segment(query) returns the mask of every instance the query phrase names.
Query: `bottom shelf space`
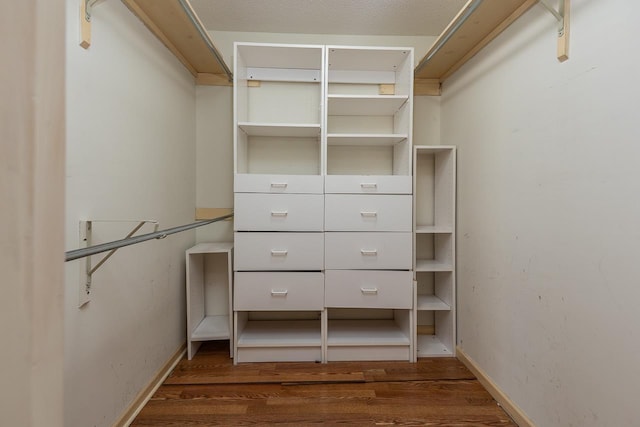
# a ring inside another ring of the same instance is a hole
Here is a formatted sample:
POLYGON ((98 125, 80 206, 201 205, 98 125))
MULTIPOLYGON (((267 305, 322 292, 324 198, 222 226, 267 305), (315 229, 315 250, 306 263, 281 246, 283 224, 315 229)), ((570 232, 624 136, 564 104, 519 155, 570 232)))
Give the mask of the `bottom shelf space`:
POLYGON ((295 347, 321 346, 321 326, 320 321, 310 320, 278 321, 272 320, 261 320, 259 321, 248 321, 244 327, 239 333, 238 338, 238 347, 284 347, 297 346, 295 347))
POLYGON ((408 335, 408 331, 404 331, 394 320, 329 320, 327 334, 327 361, 379 360, 411 360, 411 341, 408 335))
POLYGON ((190 341, 203 341, 223 339, 230 339, 230 330, 229 315, 211 315, 203 318, 203 319, 191 334, 190 341))
POLYGON ((406 333, 392 320, 329 320, 328 325, 328 335, 327 342, 329 346, 357 346, 380 345, 409 345, 410 339, 406 333))
POLYGON ((290 362, 305 361, 322 362, 321 322, 314 320, 289 320, 285 321, 265 320, 247 321, 242 330, 238 331, 238 336, 234 363, 255 362, 290 362))
POLYGON ((451 357, 455 356, 454 352, 449 349, 440 339, 437 335, 419 335, 417 337, 416 347, 417 351, 417 357, 451 357))

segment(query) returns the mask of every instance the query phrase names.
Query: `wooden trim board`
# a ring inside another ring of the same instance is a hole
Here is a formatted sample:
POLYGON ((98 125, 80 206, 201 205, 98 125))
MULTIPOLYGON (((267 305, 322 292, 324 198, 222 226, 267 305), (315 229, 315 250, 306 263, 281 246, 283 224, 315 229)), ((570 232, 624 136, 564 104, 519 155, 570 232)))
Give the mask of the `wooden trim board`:
POLYGON ((187 350, 186 343, 183 343, 180 347, 160 369, 149 383, 136 397, 127 409, 116 423, 114 423, 114 427, 126 427, 130 425, 138 414, 143 408, 177 365, 186 355, 187 350))
POLYGON ((432 79, 414 78, 414 96, 437 96, 441 95, 441 84, 439 79, 432 79))
POLYGON ((456 357, 477 377, 479 381, 505 411, 516 423, 520 427, 537 427, 529 418, 498 386, 477 364, 474 360, 469 357, 459 346, 456 346, 456 357))
POLYGON ((560 62, 568 61, 569 55, 569 43, 570 21, 570 0, 560 0, 563 5, 564 14, 563 29, 562 34, 558 36, 557 51, 557 57, 560 62))
MULTIPOLYGON (((233 214, 233 208, 196 208, 195 213, 195 220, 204 220, 213 219, 222 216, 226 215, 233 214)), ((231 220, 231 218, 224 220, 231 220)))
POLYGON ((196 85, 217 86, 233 86, 233 82, 228 80, 226 74, 199 73, 197 73, 196 80, 196 85))

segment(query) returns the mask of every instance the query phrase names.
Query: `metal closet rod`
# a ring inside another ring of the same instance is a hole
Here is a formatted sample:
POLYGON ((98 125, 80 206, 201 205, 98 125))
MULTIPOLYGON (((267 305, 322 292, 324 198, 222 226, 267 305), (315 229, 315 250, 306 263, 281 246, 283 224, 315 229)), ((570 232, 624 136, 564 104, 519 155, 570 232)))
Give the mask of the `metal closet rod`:
POLYGON ((417 74, 426 64, 449 40, 468 19, 478 7, 482 4, 483 0, 475 0, 470 3, 465 11, 455 23, 455 24, 447 29, 446 33, 443 34, 427 55, 418 65, 415 70, 417 74))
POLYGON ((65 262, 70 261, 119 248, 135 244, 154 239, 162 239, 170 235, 206 225, 233 217, 233 213, 209 220, 197 221, 197 222, 142 235, 123 239, 71 251, 65 252, 65 262))

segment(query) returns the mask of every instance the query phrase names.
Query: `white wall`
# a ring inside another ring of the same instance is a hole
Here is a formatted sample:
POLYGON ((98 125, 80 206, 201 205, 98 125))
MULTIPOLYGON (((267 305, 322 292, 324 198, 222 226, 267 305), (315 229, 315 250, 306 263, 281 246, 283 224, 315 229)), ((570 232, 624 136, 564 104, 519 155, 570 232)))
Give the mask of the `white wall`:
POLYGON ((0 286, 2 293, 0 300, 0 426, 63 427, 63 301, 64 271, 62 262, 64 207, 64 2, 60 0, 25 0, 18 2, 0 2, 0 55, 4 62, 0 70, 0 286))
MULTIPOLYGON (((77 46, 78 0, 67 0, 67 169, 66 250, 78 248, 78 220, 157 219, 162 229, 193 222, 195 206, 195 88, 192 76, 121 2, 102 2, 94 8, 92 19, 92 46, 86 51, 77 46)), ((81 309, 77 308, 80 261, 66 263, 65 328, 65 427, 108 426, 118 419, 136 396, 185 341, 184 251, 195 242, 195 231, 191 231, 121 249, 94 274, 91 301, 81 309)), ((95 223, 94 228, 96 243, 123 238, 136 223, 116 224, 95 223)), ((145 226, 139 233, 152 231, 151 227, 145 226)))
POLYGON ((572 1, 570 60, 561 64, 556 61, 555 21, 538 4, 443 86, 441 133, 443 143, 458 145, 458 306, 459 345, 538 426, 637 426, 637 391, 640 378, 637 355, 640 350, 638 302, 640 298, 640 183, 638 122, 640 107, 640 59, 637 54, 639 1, 572 1))
MULTIPOLYGON (((205 208, 228 208, 233 206, 233 91, 231 87, 213 87, 199 86, 196 91, 197 101, 197 206, 205 208)), ((436 38, 429 36, 372 36, 240 32, 218 31, 211 31, 210 34, 228 66, 233 68, 233 42, 287 43, 302 44, 326 44, 376 46, 402 46, 415 47, 415 62, 422 58, 436 38)), ((414 115, 420 120, 414 121, 414 143, 437 145, 439 138, 439 97, 416 97, 414 115)), ((197 229, 197 238, 198 242, 211 241, 233 241, 232 222, 227 222, 197 229)))
MULTIPOLYGON (((197 173, 196 196, 196 206, 204 208, 232 208, 233 202, 233 87, 221 86, 196 86, 196 128, 197 146, 196 169, 197 173)), ((196 229, 198 242, 212 241, 216 242, 225 241, 233 241, 233 221, 223 221, 196 229)))

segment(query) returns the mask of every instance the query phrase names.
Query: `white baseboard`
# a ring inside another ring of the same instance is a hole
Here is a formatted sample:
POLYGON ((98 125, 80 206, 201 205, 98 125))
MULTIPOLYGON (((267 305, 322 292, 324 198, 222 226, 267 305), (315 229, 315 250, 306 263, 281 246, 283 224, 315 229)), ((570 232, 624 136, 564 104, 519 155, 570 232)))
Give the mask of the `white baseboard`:
POLYGON ((161 367, 153 378, 149 383, 136 397, 131 404, 116 423, 114 423, 114 427, 127 427, 133 422, 135 418, 173 370, 186 354, 186 343, 179 348, 165 364, 161 367))
POLYGON ((456 348, 456 357, 477 377, 479 381, 519 427, 535 427, 535 425, 526 415, 493 381, 476 363, 473 359, 471 359, 458 345, 456 348))

